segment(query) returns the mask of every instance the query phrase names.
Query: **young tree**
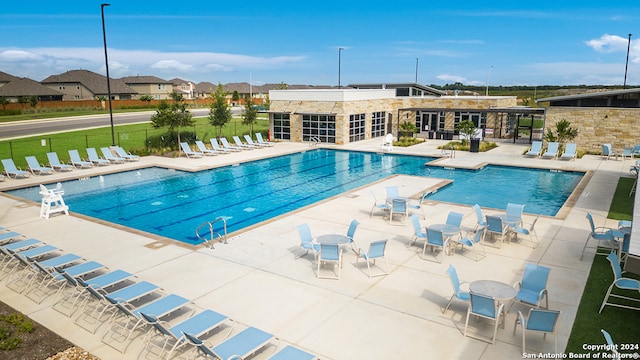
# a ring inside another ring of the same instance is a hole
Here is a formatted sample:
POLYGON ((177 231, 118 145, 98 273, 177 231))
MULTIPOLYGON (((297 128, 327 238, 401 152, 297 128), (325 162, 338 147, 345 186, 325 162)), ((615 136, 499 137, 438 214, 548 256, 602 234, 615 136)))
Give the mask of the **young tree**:
POLYGON ((242 116, 242 123, 249 126, 250 130, 250 136, 253 136, 253 131, 254 125, 257 120, 257 110, 254 106, 252 99, 249 97, 247 97, 246 104, 244 112, 242 116))
POLYGON ((39 101, 38 102, 38 97, 34 95, 35 96, 30 96, 29 99, 30 106, 35 110, 36 110, 37 105, 39 101))
POLYGON ((23 111, 25 110, 26 104, 30 103, 29 102, 29 98, 28 97, 20 96, 17 98, 17 102, 21 105, 23 111))
POLYGON ((156 128, 166 127, 173 132, 174 128, 177 132, 177 143, 179 148, 180 138, 180 127, 194 126, 194 121, 191 113, 187 109, 187 105, 183 100, 183 95, 173 92, 171 95, 174 103, 170 103, 164 100, 159 103, 155 114, 151 118, 152 125, 156 128))
POLYGON ((240 98, 240 96, 237 90, 234 90, 233 94, 232 95, 232 101, 236 104, 237 104, 240 98))
POLYGON ((474 134, 476 130, 476 128, 474 124, 471 120, 464 120, 458 124, 456 128, 460 133, 464 135, 463 139, 462 140, 462 144, 466 144, 467 140, 468 142, 474 134))
POLYGON ((11 102, 5 97, 0 97, 0 104, 2 107, 4 112, 5 110, 6 112, 6 105, 10 104, 11 102))
POLYGON ((559 142, 562 146, 567 141, 571 141, 576 137, 578 133, 577 129, 571 128, 570 122, 565 119, 561 119, 560 121, 556 123, 556 129, 555 133, 551 128, 545 133, 544 137, 546 141, 551 142, 559 142))
POLYGON ((219 83, 216 91, 211 93, 211 96, 213 100, 210 105, 209 118, 211 125, 219 127, 219 132, 218 136, 222 134, 222 129, 232 118, 232 116, 230 108, 226 101, 227 92, 224 91, 221 83, 219 83))

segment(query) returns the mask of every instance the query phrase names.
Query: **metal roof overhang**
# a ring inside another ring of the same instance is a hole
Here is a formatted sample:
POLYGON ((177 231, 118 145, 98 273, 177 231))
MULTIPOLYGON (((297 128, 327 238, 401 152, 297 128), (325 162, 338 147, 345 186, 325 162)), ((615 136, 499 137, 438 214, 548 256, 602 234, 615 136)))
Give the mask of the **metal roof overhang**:
POLYGON ((416 107, 411 108, 403 108, 398 110, 405 111, 463 111, 470 112, 468 111, 493 112, 521 113, 534 114, 545 114, 545 108, 514 107, 502 108, 477 109, 463 108, 438 108, 416 107))
POLYGON ((337 115, 337 113, 333 112, 308 112, 304 111, 306 112, 294 112, 294 114, 299 115, 337 115))

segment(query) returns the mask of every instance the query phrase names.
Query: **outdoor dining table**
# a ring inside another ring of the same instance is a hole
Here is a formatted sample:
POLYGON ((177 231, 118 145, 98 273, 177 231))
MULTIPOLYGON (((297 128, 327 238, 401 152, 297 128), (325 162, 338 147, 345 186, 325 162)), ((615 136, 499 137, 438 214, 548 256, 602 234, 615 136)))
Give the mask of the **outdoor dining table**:
MULTIPOLYGON (((512 299, 517 295, 516 289, 512 286, 508 284, 498 281, 494 280, 477 280, 469 283, 469 288, 470 292, 486 296, 491 297, 503 303, 512 299)), ((504 328, 504 322, 503 320, 501 327, 504 328)))
POLYGON ((516 233, 509 231, 510 228, 514 228, 519 226, 522 222, 522 218, 521 217, 506 214, 502 214, 497 216, 502 220, 503 224, 507 229, 507 240, 511 236, 515 235, 517 238, 517 233, 516 233))
POLYGON ((442 232, 443 237, 448 238, 449 242, 448 255, 453 255, 453 250, 457 242, 458 241, 452 238, 457 235, 461 236, 461 227, 451 224, 443 223, 441 224, 435 224, 428 226, 428 228, 434 230, 442 232))
POLYGON ((618 225, 620 227, 616 230, 611 231, 613 235, 616 239, 617 244, 618 243, 619 247, 617 252, 619 261, 623 260, 622 259, 622 254, 624 247, 624 241, 630 241, 630 237, 632 229, 631 225, 632 225, 631 221, 625 220, 621 220, 618 225))
POLYGON ((342 234, 323 234, 316 237, 315 242, 319 244, 340 245, 338 246, 343 247, 350 244, 351 239, 347 236, 342 234))

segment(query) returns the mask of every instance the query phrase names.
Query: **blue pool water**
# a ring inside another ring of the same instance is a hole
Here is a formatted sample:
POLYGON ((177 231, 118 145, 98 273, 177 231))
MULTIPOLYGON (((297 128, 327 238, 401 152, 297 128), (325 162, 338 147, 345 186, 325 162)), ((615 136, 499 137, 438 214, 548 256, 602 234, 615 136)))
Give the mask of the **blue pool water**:
MULTIPOLYGON (((434 158, 413 156, 318 149, 305 152, 194 173, 158 168, 150 168, 64 182, 65 201, 74 212, 193 244, 198 243, 194 228, 221 215, 226 218, 229 233, 244 228, 395 174, 401 174, 452 179, 452 184, 431 195, 430 199, 472 205, 477 203, 484 207, 505 209, 508 202, 524 203, 526 212, 554 216, 562 206, 584 174, 579 172, 555 172, 544 170, 489 165, 479 170, 446 169, 424 164, 434 158)), ((7 191, 13 195, 40 202, 39 188, 32 188, 7 191)))

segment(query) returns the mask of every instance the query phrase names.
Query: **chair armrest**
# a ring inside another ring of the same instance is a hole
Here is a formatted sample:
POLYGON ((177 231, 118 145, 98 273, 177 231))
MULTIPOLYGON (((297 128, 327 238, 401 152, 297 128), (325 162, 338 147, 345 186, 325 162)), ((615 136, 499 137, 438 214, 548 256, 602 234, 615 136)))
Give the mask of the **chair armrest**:
POLYGON ((518 313, 514 323, 513 335, 515 335, 517 324, 521 324, 523 327, 523 332, 525 331, 524 326, 525 328, 525 323, 524 316, 521 311, 518 311, 518 313))
POLYGON ((518 281, 519 282, 515 282, 513 286, 516 290, 517 291, 519 291, 521 287, 521 283, 518 281))

